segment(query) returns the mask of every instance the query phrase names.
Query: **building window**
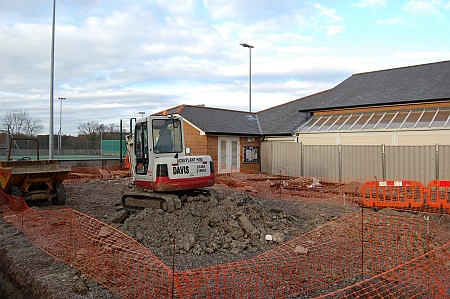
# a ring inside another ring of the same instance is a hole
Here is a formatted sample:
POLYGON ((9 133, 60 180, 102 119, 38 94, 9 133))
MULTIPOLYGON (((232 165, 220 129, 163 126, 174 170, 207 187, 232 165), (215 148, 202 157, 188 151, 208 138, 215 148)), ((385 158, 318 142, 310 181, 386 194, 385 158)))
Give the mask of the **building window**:
POLYGON ((349 114, 343 114, 314 116, 305 123, 300 132, 305 133, 343 131, 347 131, 390 130, 415 129, 436 128, 445 128, 450 127, 450 109, 429 109, 410 111, 397 111, 365 113, 349 114))

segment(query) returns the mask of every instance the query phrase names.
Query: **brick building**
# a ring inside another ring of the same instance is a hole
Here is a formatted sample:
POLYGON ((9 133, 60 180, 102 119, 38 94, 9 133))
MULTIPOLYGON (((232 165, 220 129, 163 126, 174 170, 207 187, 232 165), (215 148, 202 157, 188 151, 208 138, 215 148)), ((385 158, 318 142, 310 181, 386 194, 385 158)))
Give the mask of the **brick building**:
POLYGON ((191 148, 192 154, 204 154, 212 156, 219 173, 243 170, 259 171, 261 167, 261 155, 260 148, 261 142, 272 141, 281 141, 300 142, 306 145, 421 145, 450 144, 450 60, 435 63, 371 72, 355 74, 331 89, 255 113, 198 106, 180 105, 167 110, 169 114, 180 114, 185 119, 185 145, 191 148))
MULTIPOLYGON (((221 109, 200 106, 180 105, 167 110, 167 114, 179 114, 184 118, 185 138, 185 146, 191 148, 191 155, 209 155, 213 158, 218 172, 223 173, 243 170, 260 171, 260 143, 263 136, 258 118, 256 113, 221 109)), ((162 113, 157 113, 154 115, 159 115, 162 113)))
POLYGON ((295 141, 308 145, 430 145, 440 144, 445 145, 450 144, 450 61, 434 63, 356 74, 350 77, 331 89, 290 102, 258 113, 259 118, 266 120, 286 117, 296 127, 294 131, 295 141))

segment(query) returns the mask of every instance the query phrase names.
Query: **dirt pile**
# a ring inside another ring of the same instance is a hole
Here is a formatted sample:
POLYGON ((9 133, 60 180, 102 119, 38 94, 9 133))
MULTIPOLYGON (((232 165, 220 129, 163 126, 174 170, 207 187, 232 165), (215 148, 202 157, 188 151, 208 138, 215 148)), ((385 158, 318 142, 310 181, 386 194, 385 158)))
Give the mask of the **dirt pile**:
MULTIPOLYGON (((161 210, 146 209, 138 213, 132 214, 118 228, 135 239, 149 249, 165 263, 170 265, 175 248, 175 255, 193 259, 207 255, 211 265, 216 257, 227 257, 228 261, 265 251, 278 245, 298 234, 296 227, 297 218, 278 209, 269 207, 263 204, 260 199, 254 196, 222 187, 217 187, 212 190, 212 196, 199 195, 195 197, 182 197, 182 208, 171 213, 167 213, 161 210)), ((178 269, 196 267, 195 263, 184 263, 181 265, 177 265, 178 269)), ((200 266, 205 266, 205 258, 203 262, 200 266)))

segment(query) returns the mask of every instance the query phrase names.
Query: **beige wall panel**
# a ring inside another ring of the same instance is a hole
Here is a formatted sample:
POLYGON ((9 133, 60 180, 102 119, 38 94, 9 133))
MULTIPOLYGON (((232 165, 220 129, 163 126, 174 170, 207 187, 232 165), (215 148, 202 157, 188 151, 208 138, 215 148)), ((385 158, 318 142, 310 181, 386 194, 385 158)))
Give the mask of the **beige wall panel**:
POLYGON ((441 130, 437 131, 431 130, 424 131, 401 131, 397 132, 397 145, 433 145, 435 144, 450 145, 450 130, 441 130))
POLYGON ((273 142, 262 142, 261 145, 261 154, 260 152, 261 158, 261 171, 263 172, 267 172, 271 173, 272 171, 272 157, 273 155, 272 150, 272 146, 273 142))
POLYGON ((386 158, 386 178, 389 179, 414 180, 421 182, 425 185, 427 185, 429 181, 434 180, 436 175, 435 150, 435 146, 385 146, 386 158))
POLYGON ((440 145, 439 148, 439 161, 438 165, 439 169, 438 173, 440 181, 441 180, 450 180, 450 145, 440 145))
POLYGON ((325 133, 323 134, 300 134, 299 137, 299 142, 300 142, 304 145, 335 145, 338 143, 337 140, 337 134, 335 133, 325 133))
POLYGON ((382 145, 374 146, 371 145, 363 146, 346 145, 341 147, 342 155, 342 177, 344 182, 355 181, 366 181, 378 179, 382 179, 382 145))
POLYGON ((293 176, 301 176, 301 144, 297 143, 287 142, 272 142, 272 154, 273 152, 272 161, 272 173, 275 174, 293 176))
POLYGON ((369 132, 367 133, 341 133, 340 139, 342 145, 381 145, 383 144, 388 145, 392 145, 393 139, 393 132, 369 132))
POLYGON ((311 176, 320 178, 322 180, 328 180, 335 179, 339 178, 339 146, 335 145, 303 145, 304 158, 304 163, 303 167, 305 176, 311 176))

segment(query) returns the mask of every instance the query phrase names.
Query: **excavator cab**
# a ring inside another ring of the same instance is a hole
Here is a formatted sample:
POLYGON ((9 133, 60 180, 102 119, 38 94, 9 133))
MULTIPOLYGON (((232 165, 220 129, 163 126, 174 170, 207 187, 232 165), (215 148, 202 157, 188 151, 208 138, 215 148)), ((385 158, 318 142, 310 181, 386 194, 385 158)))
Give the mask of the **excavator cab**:
POLYGON ((161 191, 165 192, 179 190, 187 190, 212 186, 215 180, 214 164, 210 156, 197 156, 185 155, 183 119, 180 115, 170 115, 166 116, 151 116, 141 119, 136 122, 133 136, 127 136, 127 146, 130 156, 130 168, 131 168, 135 185, 145 190, 161 191))
POLYGON ((135 126, 134 143, 136 145, 134 148, 134 153, 136 160, 135 170, 136 174, 147 174, 149 168, 149 164, 157 157, 168 156, 167 154, 179 154, 183 152, 182 127, 181 120, 177 118, 172 118, 168 119, 167 117, 161 118, 148 117, 137 122, 135 126))

